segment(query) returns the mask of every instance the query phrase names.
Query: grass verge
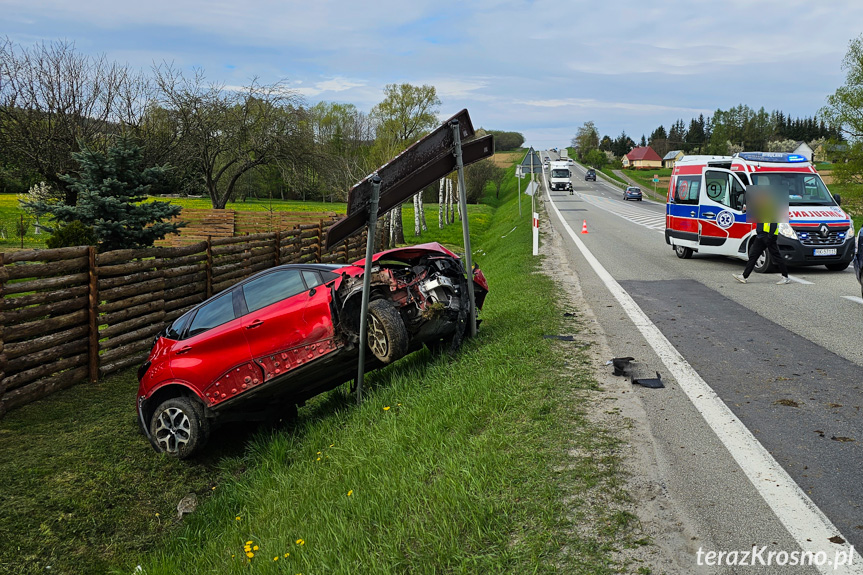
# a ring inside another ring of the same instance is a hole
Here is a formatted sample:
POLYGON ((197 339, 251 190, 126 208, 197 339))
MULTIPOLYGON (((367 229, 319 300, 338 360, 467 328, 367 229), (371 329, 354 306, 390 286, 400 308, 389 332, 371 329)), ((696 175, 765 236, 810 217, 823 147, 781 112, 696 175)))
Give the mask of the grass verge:
MULTIPOLYGON (((501 201, 491 199, 470 217, 489 209, 487 229, 475 235, 474 251, 492 286, 479 336, 453 357, 417 352, 369 376, 367 400, 358 408, 342 388, 319 397, 302 409, 295 427, 285 430, 221 428, 200 460, 185 464, 155 455, 134 428, 134 376, 130 371, 95 385, 82 385, 10 414, 0 424, 0 481, 4 486, 0 509, 0 570, 12 573, 63 573, 129 573, 140 563, 146 573, 509 573, 615 573, 620 569, 613 555, 628 539, 634 518, 607 505, 590 506, 587 494, 602 489, 605 503, 622 498, 614 437, 597 429, 585 418, 580 398, 595 386, 580 354, 542 338, 562 328, 553 282, 537 272, 537 260, 530 256, 529 215, 518 218, 514 178, 508 178, 501 201), (175 503, 188 492, 196 492, 201 506, 180 522, 176 521, 175 503)), ((420 241, 435 239, 458 245, 431 232, 420 241)))

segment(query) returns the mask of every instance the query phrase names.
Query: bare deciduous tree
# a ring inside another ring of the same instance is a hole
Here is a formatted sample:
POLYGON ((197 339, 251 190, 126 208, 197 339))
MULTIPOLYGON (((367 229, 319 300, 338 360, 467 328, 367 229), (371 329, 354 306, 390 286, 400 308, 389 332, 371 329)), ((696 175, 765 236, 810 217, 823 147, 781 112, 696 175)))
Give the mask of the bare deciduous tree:
POLYGON ((29 48, 18 46, 5 37, 0 43, 0 143, 6 153, 21 165, 38 174, 53 187, 64 192, 65 204, 74 205, 77 199, 76 194, 62 179, 76 166, 71 154, 81 151, 81 145, 104 150, 110 142, 110 137, 140 122, 146 105, 149 84, 146 77, 124 65, 108 61, 104 55, 93 57, 76 52, 74 44, 68 41, 42 42, 29 48))
MULTIPOLYGON (((312 154, 309 145, 311 140, 300 97, 281 82, 264 86, 256 81, 241 89, 229 89, 222 85, 207 82, 200 70, 189 79, 170 65, 164 64, 154 70, 162 101, 171 121, 175 122, 177 161, 187 162, 195 174, 201 178, 215 209, 223 209, 232 197, 238 182, 243 175, 258 167, 272 164, 289 157, 296 162, 312 154)), ((303 169, 302 164, 293 168, 303 169)))

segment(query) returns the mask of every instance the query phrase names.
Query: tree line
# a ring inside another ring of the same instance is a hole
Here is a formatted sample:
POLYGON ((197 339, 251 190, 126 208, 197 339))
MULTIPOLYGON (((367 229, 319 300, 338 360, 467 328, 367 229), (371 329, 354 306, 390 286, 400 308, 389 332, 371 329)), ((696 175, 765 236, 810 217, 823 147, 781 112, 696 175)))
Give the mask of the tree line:
MULTIPOLYGON (((107 158, 110 153, 134 154, 142 171, 149 169, 146 186, 147 193, 207 196, 216 210, 248 197, 333 201, 344 201, 351 186, 437 126, 440 102, 434 86, 403 84, 386 85, 382 100, 367 113, 350 104, 322 102, 310 106, 284 82, 264 83, 254 78, 244 87, 234 87, 210 80, 201 69, 188 73, 168 63, 155 64, 150 70, 139 70, 107 59, 78 52, 72 42, 58 41, 22 46, 0 38, 0 192, 25 192, 41 182, 40 193, 30 204, 49 202, 76 207, 82 188, 76 174, 83 169, 81 162, 96 162, 95 153, 107 158)), ((468 188, 483 187, 495 178, 487 163, 470 168, 468 188)), ((519 147, 525 139, 517 132, 496 132, 498 150, 519 147)), ((392 242, 404 242, 399 209, 392 221, 392 242)), ((137 175, 130 184, 130 189, 143 190, 136 181, 137 175)), ((64 222, 73 216, 64 211, 64 222)), ((140 197, 139 191, 125 196, 140 197)), ((472 194, 472 202, 483 194, 472 194)))
POLYGON ((673 150, 680 150, 688 154, 702 154, 725 155, 744 150, 780 151, 797 141, 818 144, 830 141, 842 141, 843 134, 838 124, 815 116, 809 117, 793 118, 778 109, 768 113, 763 107, 757 110, 742 104, 727 110, 717 109, 712 116, 699 115, 686 123, 682 118, 673 122, 667 129, 661 124, 647 137, 643 134, 638 144, 624 131, 615 138, 605 135, 601 137, 594 123, 589 121, 579 128, 571 142, 580 159, 601 166, 613 160, 608 155, 618 159, 637 146, 651 146, 661 157, 673 150))

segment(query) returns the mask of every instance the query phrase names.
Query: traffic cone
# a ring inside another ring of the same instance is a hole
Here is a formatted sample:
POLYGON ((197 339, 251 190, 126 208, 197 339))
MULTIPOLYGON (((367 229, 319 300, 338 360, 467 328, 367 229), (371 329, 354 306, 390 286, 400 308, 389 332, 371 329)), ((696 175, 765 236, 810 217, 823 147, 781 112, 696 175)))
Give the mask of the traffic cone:
POLYGON ((586 220, 583 220, 583 225, 581 233, 583 234, 587 234, 589 233, 587 227, 586 220))

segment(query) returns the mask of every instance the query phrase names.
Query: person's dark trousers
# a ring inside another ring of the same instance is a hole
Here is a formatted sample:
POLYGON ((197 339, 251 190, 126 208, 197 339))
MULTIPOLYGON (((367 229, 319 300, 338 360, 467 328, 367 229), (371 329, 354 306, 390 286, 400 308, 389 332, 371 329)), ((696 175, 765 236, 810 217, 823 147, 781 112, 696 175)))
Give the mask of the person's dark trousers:
POLYGON ((757 234, 752 247, 751 254, 743 273, 744 278, 748 278, 754 269, 758 259, 764 250, 767 249, 772 259, 778 266, 783 277, 788 277, 788 272, 787 267, 779 251, 777 243, 777 236, 773 234, 757 234))

